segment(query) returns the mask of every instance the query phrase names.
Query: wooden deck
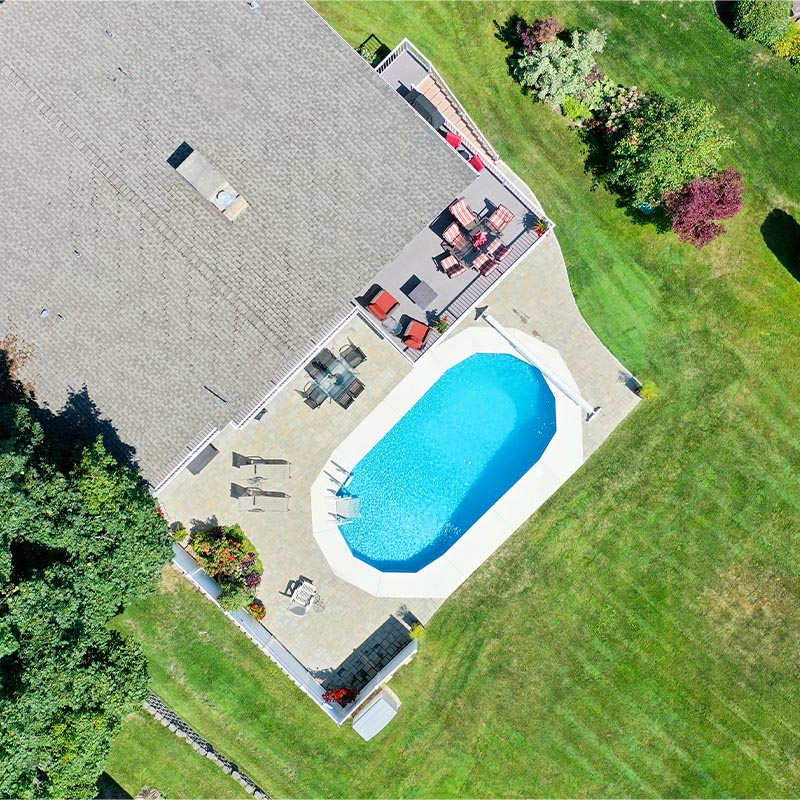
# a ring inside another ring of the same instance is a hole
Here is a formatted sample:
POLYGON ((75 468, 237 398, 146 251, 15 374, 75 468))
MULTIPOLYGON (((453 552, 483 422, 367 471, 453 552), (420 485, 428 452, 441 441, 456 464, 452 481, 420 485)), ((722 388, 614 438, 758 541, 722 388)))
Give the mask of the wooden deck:
POLYGON ((481 145, 482 136, 476 132, 472 124, 467 118, 460 104, 453 102, 438 83, 436 76, 428 74, 415 88, 423 95, 434 104, 452 128, 468 141, 468 146, 471 151, 479 154, 485 163, 495 163, 497 159, 481 145))

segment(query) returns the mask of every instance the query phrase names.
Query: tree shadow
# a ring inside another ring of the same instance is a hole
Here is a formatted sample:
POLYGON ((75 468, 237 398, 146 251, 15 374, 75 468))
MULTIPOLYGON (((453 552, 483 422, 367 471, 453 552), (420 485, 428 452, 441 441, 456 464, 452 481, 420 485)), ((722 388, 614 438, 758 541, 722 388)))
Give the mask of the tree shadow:
POLYGON ((366 59, 370 66, 375 67, 389 55, 391 48, 381 40, 372 32, 364 41, 355 48, 359 54, 370 56, 366 59))
POLYGON ((672 229, 672 219, 662 206, 656 206, 647 213, 633 204, 631 194, 627 188, 617 184, 609 178, 610 164, 610 153, 609 140, 593 127, 578 128, 578 134, 584 147, 584 174, 591 176, 593 180, 592 191, 602 184, 614 197, 615 204, 633 224, 655 228, 660 234, 672 229))
POLYGON ((784 210, 775 208, 769 213, 762 224, 760 229, 764 240, 767 246, 794 279, 800 281, 800 224, 789 214, 784 210))
POLYGON ((0 350, 0 404, 13 403, 17 403, 29 398, 27 393, 23 384, 16 374, 16 365, 13 353, 5 350, 0 350))
POLYGON ((117 430, 110 419, 103 418, 100 410, 91 398, 85 385, 77 392, 70 390, 66 403, 59 411, 54 411, 37 403, 34 388, 22 380, 19 370, 32 353, 19 345, 13 336, 8 336, 0 342, 0 404, 16 403, 26 405, 40 424, 44 432, 52 458, 61 469, 67 471, 76 465, 85 446, 102 437, 105 447, 122 464, 138 471, 135 448, 121 439, 117 430))
POLYGON ((68 470, 76 464, 83 447, 101 437, 106 448, 123 465, 138 471, 138 463, 135 458, 136 451, 134 447, 121 439, 117 430, 110 419, 102 417, 101 411, 89 394, 88 388, 85 384, 79 391, 70 390, 67 400, 63 407, 56 412, 34 405, 34 412, 51 444, 53 456, 62 469, 68 470))
POLYGON ((713 4, 716 15, 726 28, 733 33, 734 32, 733 25, 736 0, 716 0, 713 4))
MULTIPOLYGON (((523 43, 518 31, 519 27, 528 27, 526 20, 518 14, 514 13, 507 18, 502 24, 495 19, 493 22, 495 29, 495 38, 502 42, 510 52, 505 59, 509 75, 513 78, 513 69, 517 56, 517 52, 522 49, 523 43)), ((527 93, 527 87, 523 87, 523 93, 527 93)))

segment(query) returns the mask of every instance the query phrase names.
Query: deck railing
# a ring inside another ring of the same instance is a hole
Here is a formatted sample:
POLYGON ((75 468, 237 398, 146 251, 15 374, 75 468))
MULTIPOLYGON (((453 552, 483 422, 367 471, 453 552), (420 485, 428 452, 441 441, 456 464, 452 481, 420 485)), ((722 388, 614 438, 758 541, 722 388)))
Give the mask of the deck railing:
POLYGON ((381 73, 402 53, 408 51, 422 65, 437 84, 439 88, 458 112, 471 132, 486 154, 495 161, 499 160, 499 156, 469 114, 464 108, 446 82, 430 61, 405 37, 397 47, 388 54, 375 68, 376 72, 381 73))

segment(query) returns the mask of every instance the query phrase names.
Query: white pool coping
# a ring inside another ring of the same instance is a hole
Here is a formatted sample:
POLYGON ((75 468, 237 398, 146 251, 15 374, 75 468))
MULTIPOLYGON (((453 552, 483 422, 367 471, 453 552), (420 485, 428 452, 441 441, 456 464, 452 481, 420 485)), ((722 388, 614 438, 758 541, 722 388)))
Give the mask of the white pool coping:
MULTIPOLYGON (((416 573, 382 572, 353 555, 332 514, 335 495, 343 479, 450 367, 477 353, 503 353, 520 357, 502 337, 491 328, 471 327, 444 341, 415 367, 333 452, 311 489, 312 531, 334 574, 377 597, 445 598, 453 592, 583 464, 582 410, 547 380, 555 399, 556 432, 537 463, 515 484, 442 555, 416 573)), ((510 329, 510 333, 548 368, 577 390, 578 386, 557 350, 518 330, 510 329)))

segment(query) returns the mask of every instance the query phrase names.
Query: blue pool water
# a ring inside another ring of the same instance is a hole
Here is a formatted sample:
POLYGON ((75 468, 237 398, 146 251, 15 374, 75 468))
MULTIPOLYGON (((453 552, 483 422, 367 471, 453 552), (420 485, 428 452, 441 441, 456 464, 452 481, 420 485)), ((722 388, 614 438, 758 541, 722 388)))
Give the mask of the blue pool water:
POLYGON ((555 399, 539 370, 514 356, 503 354, 475 354, 449 369, 353 469, 352 476, 339 494, 360 497, 361 517, 339 527, 354 556, 385 572, 416 572, 441 555, 537 462, 555 433, 555 399))

